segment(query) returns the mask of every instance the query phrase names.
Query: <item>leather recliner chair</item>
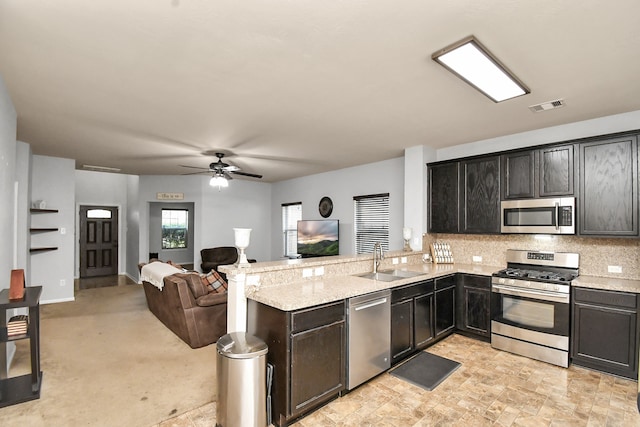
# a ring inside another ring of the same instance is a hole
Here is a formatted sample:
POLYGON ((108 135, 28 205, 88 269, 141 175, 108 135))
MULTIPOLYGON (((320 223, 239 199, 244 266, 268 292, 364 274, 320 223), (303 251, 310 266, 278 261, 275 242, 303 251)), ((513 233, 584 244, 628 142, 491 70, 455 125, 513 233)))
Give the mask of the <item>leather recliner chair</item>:
POLYGON ((203 273, 209 273, 212 269, 221 274, 221 275, 226 281, 226 275, 218 271, 218 266, 223 265, 227 265, 236 263, 238 259, 238 252, 236 247, 224 246, 223 247, 207 248, 200 250, 202 260, 201 267, 203 273))

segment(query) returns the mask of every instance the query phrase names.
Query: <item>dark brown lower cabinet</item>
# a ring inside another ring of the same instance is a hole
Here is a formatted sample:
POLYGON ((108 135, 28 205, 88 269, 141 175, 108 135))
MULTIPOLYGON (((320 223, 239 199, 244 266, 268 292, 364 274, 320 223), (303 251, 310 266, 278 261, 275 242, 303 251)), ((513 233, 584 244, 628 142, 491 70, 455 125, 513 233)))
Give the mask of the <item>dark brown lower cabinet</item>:
POLYGON ((574 364, 635 380, 638 380, 638 295, 631 293, 573 287, 573 326, 571 348, 571 357, 574 364))
POLYGON ((391 297, 391 363, 394 364, 402 360, 419 349, 423 348, 434 340, 433 315, 433 296, 434 284, 433 280, 411 284, 393 289, 391 297))
POLYGON ((490 330, 491 320, 490 304, 491 298, 491 277, 485 276, 466 274, 459 274, 457 285, 457 329, 465 333, 476 335, 485 338, 490 338, 491 328, 490 330))
POLYGON ((345 302, 341 301, 290 312, 285 312, 249 299, 247 332, 260 338, 266 342, 269 348, 266 361, 274 366, 274 372, 272 388, 272 422, 279 426, 286 426, 293 420, 309 412, 337 396, 345 389, 346 379, 346 343, 345 302))
POLYGON ((455 329, 456 309, 455 299, 456 279, 456 275, 450 275, 435 279, 434 307, 435 338, 439 339, 452 333, 455 329))

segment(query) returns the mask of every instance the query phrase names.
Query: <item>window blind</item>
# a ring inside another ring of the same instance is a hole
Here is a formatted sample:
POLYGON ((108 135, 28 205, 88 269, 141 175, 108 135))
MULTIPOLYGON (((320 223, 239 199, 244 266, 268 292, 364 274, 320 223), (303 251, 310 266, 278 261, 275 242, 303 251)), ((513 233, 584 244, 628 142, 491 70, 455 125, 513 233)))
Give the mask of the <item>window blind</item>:
POLYGON ((296 202, 294 203, 290 203, 282 204, 282 220, 283 240, 284 256, 287 257, 297 255, 297 222, 302 219, 302 202, 296 202))
POLYGON ((383 250, 389 251, 389 193, 372 195, 360 196, 354 196, 354 209, 355 245, 357 254, 373 253, 374 243, 380 243, 383 250))

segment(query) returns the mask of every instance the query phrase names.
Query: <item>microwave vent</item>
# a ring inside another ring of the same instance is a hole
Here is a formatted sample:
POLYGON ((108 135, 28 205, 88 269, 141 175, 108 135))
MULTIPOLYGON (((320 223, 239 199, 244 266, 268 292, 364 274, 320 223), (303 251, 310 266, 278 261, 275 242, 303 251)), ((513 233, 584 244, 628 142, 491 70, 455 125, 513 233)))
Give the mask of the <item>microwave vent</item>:
POLYGON ((529 106, 529 109, 533 112, 540 112, 558 108, 562 107, 565 105, 565 101, 562 99, 556 99, 558 100, 549 101, 534 105, 529 106))

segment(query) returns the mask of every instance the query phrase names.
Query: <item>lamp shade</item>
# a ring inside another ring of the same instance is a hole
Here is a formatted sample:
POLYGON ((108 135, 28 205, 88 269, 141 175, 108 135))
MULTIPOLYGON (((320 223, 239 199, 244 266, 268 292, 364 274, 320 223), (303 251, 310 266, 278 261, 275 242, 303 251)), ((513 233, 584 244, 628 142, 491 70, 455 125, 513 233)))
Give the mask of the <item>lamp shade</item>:
POLYGON ((250 234, 252 229, 248 228, 234 228, 235 238, 235 243, 236 247, 241 248, 248 248, 250 241, 250 234))
POLYGON ((227 188, 229 184, 227 179, 224 176, 218 175, 212 177, 209 183, 212 186, 218 186, 219 188, 223 187, 227 188))
POLYGON ((403 239, 407 240, 411 239, 412 235, 412 229, 408 227, 404 227, 403 230, 403 239))

